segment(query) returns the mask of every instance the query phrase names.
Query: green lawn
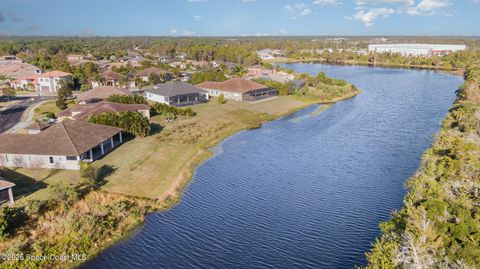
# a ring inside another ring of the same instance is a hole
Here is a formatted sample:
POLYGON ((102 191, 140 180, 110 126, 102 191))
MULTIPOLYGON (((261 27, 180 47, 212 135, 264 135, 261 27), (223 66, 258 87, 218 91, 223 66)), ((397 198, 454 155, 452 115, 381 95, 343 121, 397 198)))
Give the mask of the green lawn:
POLYGON ((78 171, 64 170, 40 169, 35 169, 19 168, 17 169, 4 169, 0 174, 4 178, 16 184, 13 190, 16 199, 26 197, 29 199, 49 199, 51 194, 47 188, 49 185, 62 182, 67 182, 72 183, 80 180, 78 171))
MULTIPOLYGON (((45 117, 48 112, 53 112, 56 116, 57 114, 62 111, 56 106, 56 100, 50 100, 45 102, 34 110, 34 114, 33 121, 40 120, 41 120, 45 117)), ((74 105, 74 101, 70 101, 68 104, 69 108, 70 107, 74 105)))

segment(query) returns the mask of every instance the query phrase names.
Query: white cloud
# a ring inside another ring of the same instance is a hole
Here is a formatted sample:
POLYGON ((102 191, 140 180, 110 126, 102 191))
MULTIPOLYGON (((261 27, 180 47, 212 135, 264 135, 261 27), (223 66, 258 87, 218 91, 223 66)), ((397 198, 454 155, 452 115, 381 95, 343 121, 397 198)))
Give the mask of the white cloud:
POLYGON ((289 12, 293 12, 295 9, 291 6, 293 5, 286 5, 282 8, 289 12))
POLYGON ((199 21, 203 20, 203 17, 199 15, 194 15, 193 17, 195 21, 199 21))
MULTIPOLYGON (((355 13, 351 16, 346 16, 345 18, 362 22, 367 27, 374 25, 374 21, 378 18, 387 18, 393 14, 401 14, 422 16, 441 15, 449 15, 447 12, 447 8, 451 6, 450 0, 418 0, 420 1, 412 0, 355 0, 355 13)), ((324 0, 316 0, 320 2, 324 0)), ((480 1, 480 0, 472 0, 475 1, 480 1)))
POLYGON ((284 29, 280 29, 279 31, 282 35, 286 35, 289 33, 284 29))
POLYGON ((305 10, 304 8, 300 14, 302 16, 307 16, 311 14, 312 13, 311 9, 307 8, 305 8, 305 10))
POLYGON ((312 3, 315 5, 327 6, 328 5, 337 5, 342 3, 338 0, 316 0, 312 3))
POLYGON ((451 5, 449 1, 447 0, 421 0, 416 6, 412 6, 407 9, 407 14, 412 15, 434 15, 441 10, 446 8, 450 6, 451 5))
POLYGON ((191 36, 195 35, 195 32, 194 31, 190 31, 186 30, 182 32, 181 35, 184 36, 191 36))
POLYGON ((174 34, 178 33, 178 30, 176 29, 172 29, 171 28, 170 33, 174 34))
POLYGON ((283 6, 283 9, 287 11, 288 12, 298 12, 299 15, 303 16, 307 16, 311 14, 312 12, 312 11, 306 4, 302 2, 303 3, 289 4, 283 6))
POLYGON ((365 26, 369 27, 373 25, 376 18, 381 17, 386 18, 395 13, 394 9, 388 8, 372 8, 367 11, 362 9, 357 11, 357 12, 350 17, 345 17, 348 19, 354 20, 362 22, 365 26))

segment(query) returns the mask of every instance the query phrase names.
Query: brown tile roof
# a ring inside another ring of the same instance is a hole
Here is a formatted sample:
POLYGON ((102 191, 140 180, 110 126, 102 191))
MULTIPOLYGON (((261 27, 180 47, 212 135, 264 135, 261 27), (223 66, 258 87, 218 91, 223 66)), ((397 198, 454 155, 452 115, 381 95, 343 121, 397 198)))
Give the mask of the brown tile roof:
POLYGON ((121 132, 121 129, 113 127, 95 124, 83 121, 75 121, 65 121, 54 125, 39 134, 28 135, 24 134, 0 134, 0 153, 9 154, 43 155, 64 156, 78 156, 84 153, 111 137, 121 132))
POLYGON ((52 71, 41 74, 37 77, 60 77, 73 76, 73 74, 61 71, 55 70, 56 71, 52 71))
POLYGON ((77 99, 78 101, 99 100, 103 100, 114 94, 123 95, 131 95, 130 91, 126 89, 122 89, 111 86, 102 86, 100 87, 96 87, 92 89, 77 95, 77 99))
POLYGON ((106 80, 111 80, 118 81, 125 77, 125 76, 116 72, 109 70, 108 70, 104 72, 99 75, 106 80))
POLYGON ((223 82, 212 82, 208 81, 195 85, 198 87, 204 89, 209 89, 225 91, 230 92, 245 93, 254 90, 269 88, 266 86, 249 80, 238 78, 234 78, 223 82))
POLYGON ((4 178, 0 177, 0 190, 2 190, 13 187, 14 185, 15 187, 15 184, 11 182, 5 180, 4 178))
POLYGON ((5 76, 7 77, 18 78, 25 77, 33 75, 34 75, 41 70, 37 67, 27 63, 13 63, 15 64, 0 65, 0 74, 5 76))
POLYGON ((65 110, 59 113, 58 116, 63 117, 72 117, 75 119, 83 119, 81 120, 87 119, 88 116, 93 115, 97 115, 105 112, 120 113, 120 112, 133 111, 148 110, 151 108, 147 105, 143 104, 125 104, 109 102, 101 102, 97 103, 80 105, 77 105, 71 108, 65 110))
POLYGON ((161 68, 155 67, 150 67, 136 73, 135 76, 138 77, 147 77, 151 74, 159 74, 157 75, 168 73, 168 72, 161 68))

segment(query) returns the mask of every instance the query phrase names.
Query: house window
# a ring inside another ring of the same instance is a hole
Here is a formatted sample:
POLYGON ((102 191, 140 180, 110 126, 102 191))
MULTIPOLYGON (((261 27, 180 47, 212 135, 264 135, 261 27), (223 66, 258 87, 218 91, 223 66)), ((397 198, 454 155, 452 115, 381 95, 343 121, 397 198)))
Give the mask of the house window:
POLYGON ((72 161, 77 160, 77 157, 75 156, 67 156, 66 159, 68 161, 72 161))
POLYGON ((50 164, 54 164, 54 158, 53 157, 49 157, 49 162, 50 164))

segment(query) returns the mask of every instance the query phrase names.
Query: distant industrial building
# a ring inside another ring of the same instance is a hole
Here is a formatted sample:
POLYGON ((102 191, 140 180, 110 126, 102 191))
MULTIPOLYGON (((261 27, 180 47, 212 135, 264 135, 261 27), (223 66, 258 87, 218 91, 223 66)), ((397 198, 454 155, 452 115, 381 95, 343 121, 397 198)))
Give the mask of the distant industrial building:
POLYGON ((408 55, 417 56, 431 56, 435 55, 439 56, 443 56, 453 52, 464 50, 466 49, 466 45, 455 45, 433 44, 375 44, 368 47, 369 52, 373 52, 382 53, 386 52, 393 53, 399 53, 405 56, 410 56, 408 55))

